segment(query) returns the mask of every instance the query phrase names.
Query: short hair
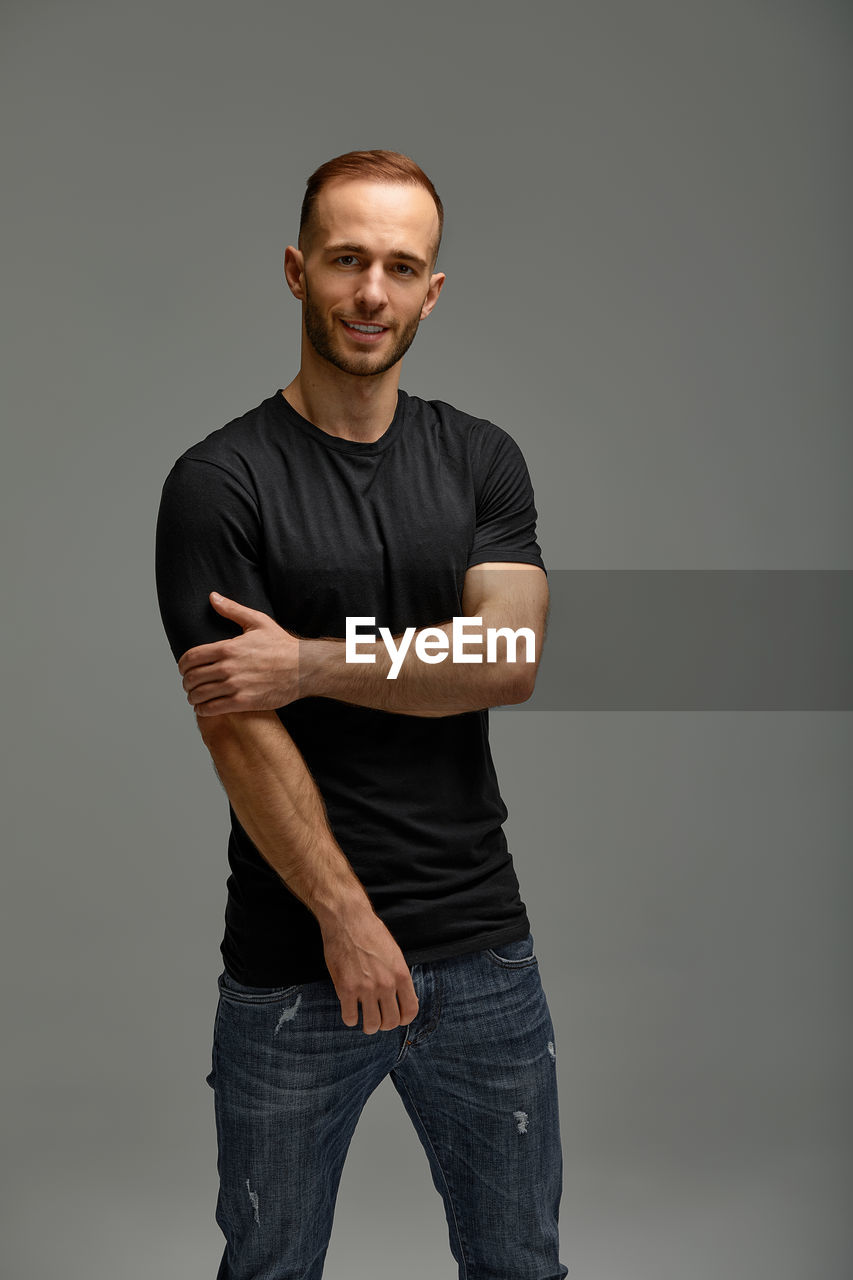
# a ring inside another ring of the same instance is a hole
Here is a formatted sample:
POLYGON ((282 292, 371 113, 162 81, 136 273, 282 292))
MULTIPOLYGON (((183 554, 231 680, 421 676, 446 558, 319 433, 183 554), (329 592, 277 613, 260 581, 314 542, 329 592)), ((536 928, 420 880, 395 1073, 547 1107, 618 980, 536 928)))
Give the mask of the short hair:
POLYGON ((303 241, 303 233, 313 214, 318 196, 323 187, 334 180, 345 179, 420 186, 427 190, 435 203, 439 226, 434 259, 437 255, 443 231, 444 213, 442 202, 430 178, 409 156, 393 151, 375 149, 345 153, 324 163, 308 179, 301 209, 299 229, 299 243, 303 241))

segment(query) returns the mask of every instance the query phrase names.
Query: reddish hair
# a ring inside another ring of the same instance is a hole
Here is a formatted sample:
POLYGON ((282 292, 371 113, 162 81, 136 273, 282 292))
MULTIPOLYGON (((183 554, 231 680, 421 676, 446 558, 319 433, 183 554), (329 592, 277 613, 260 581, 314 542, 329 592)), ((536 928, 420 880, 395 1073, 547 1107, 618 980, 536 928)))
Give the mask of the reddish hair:
POLYGON ((376 149, 345 153, 324 163, 308 179, 302 204, 299 229, 299 241, 302 242, 305 229, 312 217, 318 196, 323 187, 334 180, 345 179, 420 186, 428 192, 434 201, 438 216, 439 228, 435 252, 437 256, 443 230, 444 214, 443 205, 432 182, 422 169, 409 157, 401 153, 376 149))

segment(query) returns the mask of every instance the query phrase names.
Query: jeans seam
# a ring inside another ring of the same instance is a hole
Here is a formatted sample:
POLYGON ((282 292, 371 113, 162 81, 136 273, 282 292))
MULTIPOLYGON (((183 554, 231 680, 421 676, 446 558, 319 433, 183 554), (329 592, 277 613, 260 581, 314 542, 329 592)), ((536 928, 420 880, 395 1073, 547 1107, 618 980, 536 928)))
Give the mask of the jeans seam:
POLYGON ((487 953, 492 962, 503 968, 512 969, 518 969, 527 967, 531 967, 538 962, 538 957, 535 955, 514 960, 508 960, 498 955, 490 949, 487 949, 487 953))
POLYGON ((289 987, 277 988, 272 991, 261 994, 254 994, 227 986, 223 984, 220 988, 220 993, 224 997, 246 1005, 261 1005, 278 1002, 288 998, 300 990, 304 984, 293 984, 289 987))
POLYGON ((441 1174, 447 1193, 447 1200, 452 1214, 454 1227, 459 1244, 464 1274, 463 1280, 468 1277, 468 1266, 465 1245, 458 1222, 451 1188, 440 1160, 422 1117, 415 1103, 411 1093, 401 1076, 399 1083, 405 1090, 414 1111, 417 1116, 441 1174))
POLYGON ((435 1001, 435 1010, 432 1017, 422 1030, 417 1034, 412 1042, 412 1048, 422 1043, 433 1034, 438 1028, 442 1010, 443 984, 437 979, 434 993, 435 1001))
POLYGON ((211 1069, 205 1078, 205 1082, 209 1084, 211 1088, 215 1088, 217 1076, 217 1035, 220 1021, 221 1005, 221 998, 218 999, 215 1013, 211 1046, 211 1069))

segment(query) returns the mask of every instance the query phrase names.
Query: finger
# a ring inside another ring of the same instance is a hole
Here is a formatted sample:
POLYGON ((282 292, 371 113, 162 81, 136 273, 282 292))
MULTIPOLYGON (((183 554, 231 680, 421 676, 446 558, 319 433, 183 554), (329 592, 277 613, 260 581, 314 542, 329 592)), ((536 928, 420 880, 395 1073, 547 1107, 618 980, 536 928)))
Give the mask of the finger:
POLYGON ((177 664, 179 673, 182 675, 191 669, 216 662, 227 656, 231 641, 215 641, 189 649, 182 655, 177 664))
POLYGON ((209 598, 215 609, 220 613, 238 622, 241 626, 256 625, 262 620, 269 620, 269 616, 215 592, 211 592, 209 598))
POLYGON ((237 703, 237 698, 212 698, 206 703, 199 703, 195 709, 196 716, 231 716, 240 712, 245 712, 246 708, 237 703))
POLYGON ((419 1001, 409 974, 408 981, 401 984, 397 990, 397 997, 402 1025, 405 1025, 414 1020, 419 1010, 419 1001))
POLYGON ((230 696, 232 691, 224 688, 224 681, 208 681, 191 684, 187 687, 187 700, 193 705, 206 702, 214 698, 230 696))
POLYGON ((358 1000, 353 996, 345 996, 340 998, 342 1020, 348 1026, 353 1027, 357 1025, 358 1021, 358 1000))
POLYGON ((206 683, 216 682, 218 670, 218 664, 209 663, 205 665, 187 668, 182 680, 182 686, 186 692, 206 683))
POLYGON ((193 704, 196 714, 200 716, 214 716, 239 712, 245 709, 240 707, 234 699, 222 697, 211 697, 209 700, 193 704))
POLYGON ((374 998, 366 1002, 362 999, 362 1028, 365 1034, 369 1035, 374 1034, 379 1030, 382 1021, 381 1014, 377 1000, 374 998))
POLYGON ((382 1013, 381 1024, 381 1030, 387 1030, 394 1029, 401 1025, 401 1012, 398 1003, 396 990, 389 995, 380 999, 380 1005, 382 1013))

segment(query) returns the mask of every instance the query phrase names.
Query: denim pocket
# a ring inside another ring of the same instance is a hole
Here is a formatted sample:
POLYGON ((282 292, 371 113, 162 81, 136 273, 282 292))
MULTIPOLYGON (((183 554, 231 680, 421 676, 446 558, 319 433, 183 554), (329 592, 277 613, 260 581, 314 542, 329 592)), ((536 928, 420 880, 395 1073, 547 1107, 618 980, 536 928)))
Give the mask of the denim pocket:
POLYGON ((534 943, 532 933, 528 933, 526 937, 522 939, 500 944, 493 948, 487 949, 485 954, 495 964, 503 968, 514 969, 530 966, 537 963, 537 958, 534 951, 534 943))
POLYGON ((220 995, 236 1002, 250 1004, 258 1004, 273 1003, 286 998, 300 990, 303 984, 293 984, 288 986, 270 987, 249 986, 238 982, 229 975, 227 971, 223 971, 218 980, 218 984, 220 995))

